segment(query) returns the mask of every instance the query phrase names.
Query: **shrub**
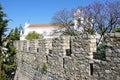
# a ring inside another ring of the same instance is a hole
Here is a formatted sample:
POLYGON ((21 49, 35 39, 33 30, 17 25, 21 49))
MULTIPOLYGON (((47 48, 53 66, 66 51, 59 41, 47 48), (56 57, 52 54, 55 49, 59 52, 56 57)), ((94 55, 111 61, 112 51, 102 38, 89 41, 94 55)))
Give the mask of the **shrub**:
POLYGON ((25 61, 23 57, 22 56, 21 60, 23 63, 25 61))
POLYGON ((120 27, 118 27, 114 29, 114 32, 120 32, 120 27))
POLYGON ((29 33, 28 34, 26 37, 27 40, 38 39, 42 39, 43 37, 43 35, 38 33, 34 31, 29 33))
POLYGON ((45 63, 42 65, 42 74, 46 74, 47 70, 47 67, 45 63))
POLYGON ((42 70, 45 71, 47 71, 47 67, 45 63, 42 65, 42 70))
POLYGON ((100 44, 97 48, 97 58, 101 60, 105 60, 106 58, 105 53, 106 45, 100 44))
POLYGON ((37 75, 37 71, 35 69, 34 73, 35 77, 37 75))

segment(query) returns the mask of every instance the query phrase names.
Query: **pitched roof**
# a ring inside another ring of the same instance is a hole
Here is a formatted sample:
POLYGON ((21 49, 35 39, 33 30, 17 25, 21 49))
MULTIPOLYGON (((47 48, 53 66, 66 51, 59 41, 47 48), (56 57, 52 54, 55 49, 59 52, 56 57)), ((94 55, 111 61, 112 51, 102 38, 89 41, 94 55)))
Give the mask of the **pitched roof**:
POLYGON ((28 24, 28 28, 41 27, 49 27, 54 26, 52 27, 58 26, 60 25, 50 24, 30 24, 29 26, 28 24))

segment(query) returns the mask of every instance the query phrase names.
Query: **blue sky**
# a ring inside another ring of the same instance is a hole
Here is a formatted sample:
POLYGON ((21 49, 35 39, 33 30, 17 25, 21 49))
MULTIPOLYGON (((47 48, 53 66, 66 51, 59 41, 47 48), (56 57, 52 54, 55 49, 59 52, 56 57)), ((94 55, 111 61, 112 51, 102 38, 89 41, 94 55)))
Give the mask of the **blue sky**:
POLYGON ((102 2, 105 0, 0 0, 0 5, 1 3, 4 8, 4 11, 7 15, 8 19, 12 19, 13 20, 9 22, 8 27, 10 28, 19 27, 19 26, 21 23, 23 27, 26 21, 27 22, 28 22, 32 24, 46 23, 50 23, 51 22, 51 18, 54 14, 55 12, 60 10, 64 8, 68 9, 69 10, 73 8, 77 8, 79 6, 83 6, 93 3, 94 1, 98 1, 102 2))

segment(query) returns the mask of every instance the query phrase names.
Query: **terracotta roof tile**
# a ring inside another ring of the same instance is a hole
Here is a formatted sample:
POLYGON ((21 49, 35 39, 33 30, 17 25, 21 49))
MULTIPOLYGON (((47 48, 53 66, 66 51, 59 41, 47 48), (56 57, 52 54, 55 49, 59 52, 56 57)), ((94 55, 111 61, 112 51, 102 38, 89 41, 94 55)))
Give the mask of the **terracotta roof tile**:
POLYGON ((27 27, 31 28, 38 27, 46 27, 55 26, 53 27, 58 26, 60 25, 50 24, 31 24, 27 27))

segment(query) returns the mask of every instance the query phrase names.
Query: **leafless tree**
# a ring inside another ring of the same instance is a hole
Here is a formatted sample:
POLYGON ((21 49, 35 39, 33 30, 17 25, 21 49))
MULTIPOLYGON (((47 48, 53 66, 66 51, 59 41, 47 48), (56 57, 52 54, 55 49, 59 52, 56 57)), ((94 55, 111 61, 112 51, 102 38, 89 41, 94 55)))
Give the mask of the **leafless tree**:
POLYGON ((59 24, 61 28, 65 28, 66 29, 70 27, 73 21, 73 19, 77 18, 75 19, 77 19, 79 24, 78 26, 79 27, 77 28, 82 27, 89 32, 97 32, 100 36, 99 40, 98 40, 97 44, 98 46, 103 39, 104 41, 104 37, 105 33, 109 33, 113 31, 116 27, 120 26, 120 1, 114 1, 110 2, 106 2, 104 3, 96 2, 92 4, 88 5, 84 7, 83 6, 76 9, 72 11, 72 12, 67 11, 69 10, 64 9, 57 12, 56 13, 53 17, 53 19, 52 17, 53 23, 58 24, 59 24), (79 9, 81 12, 76 15, 74 15, 72 18, 71 13, 74 14, 76 13, 74 12, 77 10, 79 9), (81 18, 83 21, 83 23, 81 23, 81 18))
MULTIPOLYGON (((98 42, 97 43, 98 46, 103 39, 104 41, 103 37, 104 38, 105 33, 109 33, 113 31, 117 26, 120 26, 120 1, 116 1, 112 2, 107 2, 103 4, 104 3, 96 2, 87 6, 83 8, 80 7, 80 11, 81 9, 84 15, 84 26, 82 24, 81 26, 85 27, 90 28, 91 26, 88 25, 90 25, 89 23, 90 21, 92 25, 92 30, 93 28, 99 35, 100 33, 100 37, 98 42)), ((77 17, 81 16, 82 15, 78 15, 77 17)))
POLYGON ((52 24, 60 26, 59 27, 59 31, 62 31, 63 33, 67 30, 70 29, 71 25, 72 27, 73 25, 72 19, 73 21, 71 14, 71 12, 66 9, 63 9, 59 11, 54 14, 52 18, 52 24))
POLYGON ((90 6, 90 11, 89 9, 90 13, 90 15, 91 13, 94 21, 93 26, 93 28, 101 35, 99 40, 97 44, 98 46, 99 44, 102 40, 105 40, 101 38, 104 38, 105 33, 109 33, 113 31, 115 28, 116 27, 120 25, 119 23, 120 21, 120 1, 115 1, 117 2, 106 2, 106 4, 99 3, 97 2, 91 5, 90 6))

